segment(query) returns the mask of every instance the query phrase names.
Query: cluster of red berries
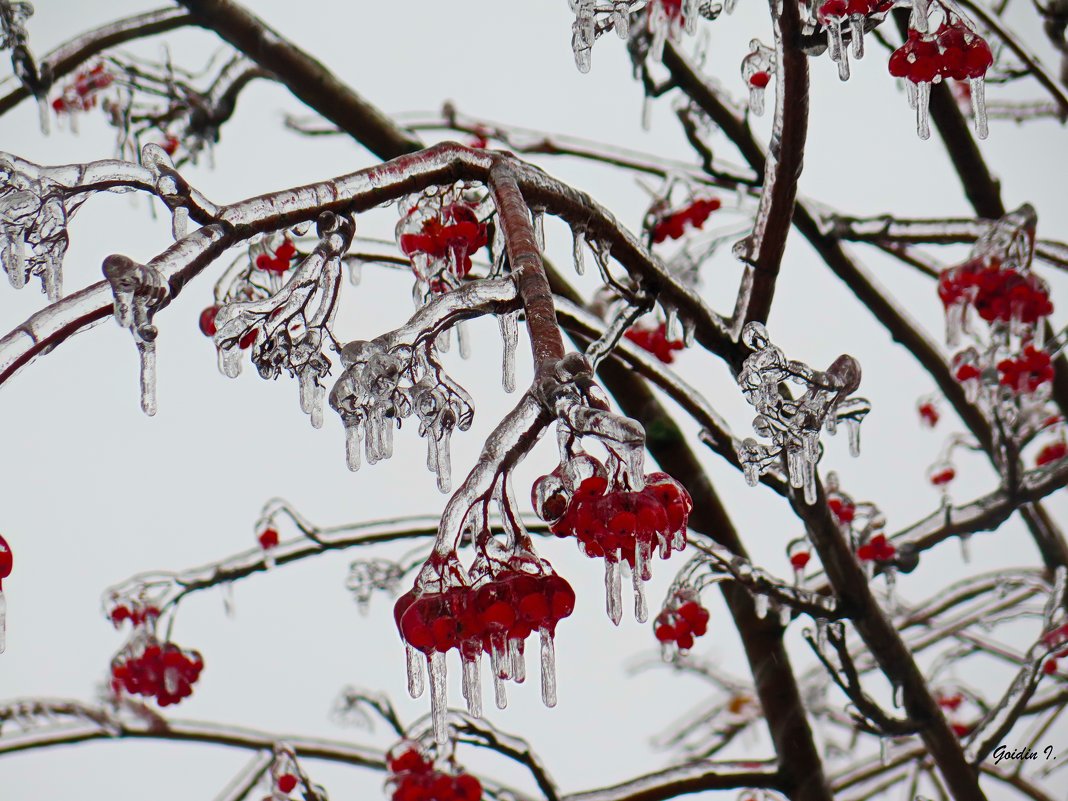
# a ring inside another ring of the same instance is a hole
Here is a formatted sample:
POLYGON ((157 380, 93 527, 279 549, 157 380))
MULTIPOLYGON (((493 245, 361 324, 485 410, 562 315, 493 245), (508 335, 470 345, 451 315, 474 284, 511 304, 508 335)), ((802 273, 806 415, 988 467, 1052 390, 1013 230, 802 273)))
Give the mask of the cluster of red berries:
POLYGON ((176 704, 191 694, 193 685, 198 680, 203 667, 203 659, 197 651, 184 650, 170 642, 160 644, 154 637, 149 637, 138 651, 117 656, 111 666, 111 686, 114 693, 124 692, 155 698, 160 707, 176 704))
POLYGON ((635 565, 636 551, 640 546, 645 559, 658 547, 662 558, 667 558, 672 550, 682 550, 685 546, 687 521, 693 504, 689 494, 679 483, 665 473, 655 473, 645 476, 645 488, 639 492, 611 489, 601 464, 589 457, 600 468, 595 474, 582 480, 569 498, 556 473, 540 478, 534 488, 534 497, 549 498, 540 504, 539 514, 551 524, 550 530, 558 537, 575 536, 585 554, 592 558, 605 558, 610 561, 625 560, 633 569, 635 565), (545 492, 542 483, 553 486, 555 491, 545 492))
POLYGON ((297 253, 295 245, 286 236, 280 245, 273 251, 273 255, 265 252, 258 255, 254 263, 256 268, 264 272, 275 273, 280 275, 289 270, 297 253))
MULTIPOLYGON (((1048 443, 1041 448, 1035 459, 1036 466, 1042 467, 1053 463, 1065 458, 1068 453, 1068 443, 1064 439, 1048 443)), ((0 578, 3 574, 2 567, 0 564, 0 578)))
POLYGON ((929 428, 934 428, 940 420, 940 414, 932 401, 923 401, 916 407, 922 423, 929 428))
MULTIPOLYGON (((1048 632, 1042 636, 1042 641, 1048 648, 1056 648, 1063 645, 1068 645, 1068 622, 1048 632)), ((1058 669, 1058 660, 1068 658, 1068 647, 1058 651, 1043 664, 1043 672, 1048 675, 1055 673, 1058 669)))
POLYGON ((387 754, 388 783, 392 788, 391 801, 482 801, 482 786, 477 778, 461 770, 457 772, 448 772, 436 769, 433 762, 424 755, 418 744, 411 741, 402 741, 387 754))
POLYGON ((1052 382, 1054 373, 1050 355, 1044 351, 1038 350, 1028 343, 1019 356, 1000 361, 997 365, 1000 376, 1000 384, 1008 387, 1017 393, 1034 393, 1041 385, 1052 382))
POLYGON ((65 87, 60 96, 53 100, 52 107, 57 114, 70 113, 77 111, 86 111, 96 106, 98 93, 112 84, 115 77, 109 73, 104 64, 98 64, 90 69, 79 72, 72 83, 65 87))
POLYGON ((150 605, 133 604, 132 608, 124 604, 118 604, 111 609, 108 615, 115 627, 119 628, 124 622, 129 621, 136 628, 146 624, 153 625, 160 614, 160 610, 156 606, 150 605))
POLYGON ((659 244, 670 238, 674 240, 680 239, 686 232, 688 228, 701 229, 712 212, 721 208, 721 201, 716 198, 694 199, 688 206, 660 217, 656 221, 652 227, 652 234, 653 242, 659 244))
POLYGON ((625 337, 643 349, 654 355, 665 364, 671 364, 674 360, 673 352, 684 348, 685 344, 681 341, 668 339, 666 324, 662 322, 654 327, 635 325, 625 332, 625 337))
POLYGON ((877 534, 869 539, 867 542, 859 546, 856 551, 858 559, 867 562, 885 562, 893 560, 896 554, 896 547, 890 543, 884 534, 877 534))
POLYGON ((987 42, 958 20, 951 23, 943 23, 935 33, 927 34, 914 30, 909 30, 907 41, 890 56, 888 66, 890 74, 895 77, 903 78, 913 83, 932 83, 944 79, 964 80, 982 78, 993 63, 993 55, 987 42))
MULTIPOLYGON (((428 216, 423 222, 417 233, 400 233, 399 244, 403 253, 410 258, 420 253, 434 263, 450 257, 453 273, 459 278, 465 277, 472 267, 471 255, 487 244, 487 225, 478 221, 474 208, 464 203, 452 203, 444 207, 439 214, 428 216)), ((418 213, 418 206, 410 211, 409 215, 418 213)))
POLYGON ((840 525, 844 527, 850 526, 855 517, 856 511, 855 505, 849 497, 843 494, 835 492, 829 492, 827 500, 828 507, 840 525))
POLYGON ((979 258, 943 271, 939 279, 938 294, 945 308, 960 304, 970 304, 984 321, 991 323, 996 321, 1009 322, 1014 319, 1029 325, 1035 324, 1038 320, 1051 314, 1053 310, 1048 287, 1040 278, 1029 273, 1022 273, 1014 269, 1002 269, 999 261, 979 258))
POLYGON ((817 17, 820 22, 825 25, 833 21, 840 22, 846 18, 855 16, 864 17, 887 11, 893 6, 892 0, 826 0, 817 8, 817 17))
POLYGON ((575 594, 568 582, 553 572, 534 574, 509 569, 476 586, 454 586, 441 592, 427 593, 412 590, 399 598, 395 605, 394 615, 401 637, 406 643, 427 655, 457 648, 465 659, 475 659, 480 652, 493 653, 493 648, 502 649, 506 640, 515 640, 521 643, 534 631, 544 630, 553 634, 559 621, 571 615, 575 602, 575 594))
POLYGON ((673 643, 680 651, 687 651, 693 647, 695 638, 706 634, 710 617, 710 612, 700 604, 696 593, 692 590, 684 589, 675 592, 669 602, 656 618, 654 622, 654 633, 657 640, 666 645, 673 643))

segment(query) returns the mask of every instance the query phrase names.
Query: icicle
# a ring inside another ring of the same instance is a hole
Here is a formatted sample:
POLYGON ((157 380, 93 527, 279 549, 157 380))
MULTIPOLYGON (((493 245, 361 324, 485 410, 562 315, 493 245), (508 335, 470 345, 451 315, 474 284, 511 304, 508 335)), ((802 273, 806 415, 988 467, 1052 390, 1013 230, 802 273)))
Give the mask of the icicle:
POLYGON ((758 593, 753 597, 754 609, 755 613, 758 619, 765 619, 768 613, 769 600, 766 594, 758 593))
POLYGON ((302 411, 310 416, 312 426, 317 429, 322 427, 323 419, 322 402, 326 389, 318 385, 315 373, 310 369, 303 369, 298 374, 299 396, 300 407, 302 411))
POLYGON ((899 683, 894 683, 892 687, 892 703, 894 707, 900 709, 902 705, 902 699, 903 685, 899 683))
POLYGON ((821 653, 826 653, 828 646, 828 631, 829 625, 827 619, 820 617, 815 618, 816 630, 816 643, 817 647, 821 653))
POLYGON ((917 102, 917 85, 911 81, 906 80, 905 83, 907 99, 910 109, 915 109, 917 102))
POLYGON ((220 585, 222 596, 224 613, 228 618, 233 618, 235 614, 234 592, 232 581, 225 581, 220 585))
POLYGON ((652 106, 652 97, 648 94, 644 94, 642 103, 640 124, 643 131, 651 131, 652 106))
POLYGON ((966 563, 970 563, 970 535, 965 533, 958 536, 960 546, 962 562, 966 563))
POLYGON ((232 379, 236 378, 240 375, 242 367, 242 351, 233 346, 218 350, 218 360, 220 372, 227 377, 232 379))
POLYGON ((896 568, 892 565, 886 565, 883 570, 884 579, 886 584, 886 591, 887 611, 891 616, 895 613, 897 605, 895 592, 896 584, 896 568))
POLYGON ((502 656, 501 651, 496 644, 491 644, 491 666, 493 675, 495 702, 497 708, 502 710, 507 707, 507 698, 505 682, 505 678, 501 675, 502 671, 502 656))
POLYGON ((465 360, 470 358, 471 354, 471 347, 468 329, 465 321, 459 321, 455 327, 457 334, 458 346, 460 357, 465 360))
POLYGON ((573 260, 576 273, 580 276, 584 275, 585 269, 584 257, 585 241, 586 232, 584 228, 578 227, 573 227, 573 260))
POLYGON ((557 686, 555 664, 555 649, 553 636, 547 629, 541 628, 540 632, 541 646, 541 678, 542 698, 544 705, 551 708, 557 705, 557 686))
POLYGON ((855 58, 860 59, 864 56, 864 30, 865 16, 861 14, 854 14, 850 16, 851 39, 852 51, 855 58))
POLYGON ((763 116, 765 109, 765 87, 756 85, 750 82, 749 87, 749 96, 748 103, 750 112, 757 117, 763 116))
POLYGON ((605 566, 606 610, 611 621, 618 626, 622 617, 621 580, 619 561, 614 558, 616 554, 612 554, 610 559, 606 554, 605 566))
POLYGON ((346 262, 349 269, 349 276, 350 284, 354 286, 358 286, 362 279, 362 269, 363 261, 356 258, 349 258, 346 262))
POLYGON ((172 236, 176 241, 185 237, 187 232, 188 216, 188 211, 183 205, 172 209, 172 236))
POLYGON ((462 662, 463 674, 463 694, 467 704, 468 712, 475 717, 482 717, 482 705, 480 673, 480 652, 472 659, 464 658, 462 662))
POLYGON ((422 655, 419 651, 409 644, 406 647, 406 660, 407 682, 408 692, 412 698, 417 698, 421 696, 424 690, 424 683, 421 659, 422 655))
POLYGON ((515 372, 516 362, 515 357, 518 340, 518 323, 519 311, 498 315, 498 320, 503 343, 502 360, 502 382, 505 392, 509 393, 514 392, 516 385, 516 377, 515 372))
POLYGON ((844 421, 849 443, 849 452, 851 457, 859 457, 860 453, 860 422, 852 418, 847 418, 844 421))
POLYGON ((440 746, 444 746, 448 743, 446 669, 445 654, 436 651, 427 657, 428 669, 430 677, 431 712, 435 742, 440 746))
POLYGON ((54 302, 58 301, 62 293, 62 275, 61 262, 55 259, 51 259, 48 263, 45 268, 42 279, 44 284, 44 289, 49 302, 54 302))
POLYGON ((26 283, 25 256, 23 234, 18 231, 10 231, 3 253, 4 268, 8 275, 11 284, 16 290, 24 287, 26 283))
MULTIPOLYGON (((39 122, 39 126, 42 134, 47 137, 50 133, 50 108, 46 97, 43 93, 37 100, 39 122)), ((73 119, 75 115, 71 115, 73 119)))
POLYGON ((648 618, 648 610, 644 582, 641 577, 640 572, 639 554, 642 550, 642 546, 638 544, 635 549, 636 557, 635 567, 632 571, 632 584, 634 595, 634 612, 635 618, 638 623, 645 623, 648 618))
POLYGON ((792 610, 789 606, 784 604, 779 609, 779 615, 780 625, 784 628, 788 627, 792 621, 793 617, 792 614, 792 610))
POLYGON ((919 137, 923 140, 929 139, 930 135, 928 106, 929 102, 931 84, 927 82, 922 82, 917 85, 916 101, 917 123, 917 130, 919 137))
POLYGON ((524 682, 526 677, 524 651, 524 641, 516 637, 512 637, 508 639, 509 655, 511 663, 511 673, 514 681, 520 684, 524 682))
MULTIPOLYGON (((265 569, 270 570, 276 566, 275 551, 274 547, 265 547, 263 551, 265 569)), ((361 612, 366 611, 362 608, 367 605, 361 603, 361 612)))
POLYGON ((7 605, 6 598, 1 588, 0 591, 0 655, 6 650, 6 615, 7 605))
POLYGON ((880 737, 879 743, 880 745, 880 763, 883 767, 887 767, 889 764, 889 737, 880 737))
POLYGON ((346 461, 349 470, 354 472, 359 470, 361 465, 362 427, 361 423, 350 423, 345 426, 346 461))
POLYGON ((983 77, 970 78, 971 95, 973 108, 974 123, 976 132, 979 139, 986 139, 988 134, 988 120, 985 99, 985 81, 983 77))
POLYGON ((812 505, 816 503, 817 499, 816 472, 815 464, 803 460, 802 464, 804 495, 804 499, 807 505, 812 505))
POLYGON ((140 360, 140 381, 141 407, 144 413, 149 416, 155 415, 157 410, 156 391, 156 362, 155 341, 138 340, 137 344, 140 360))

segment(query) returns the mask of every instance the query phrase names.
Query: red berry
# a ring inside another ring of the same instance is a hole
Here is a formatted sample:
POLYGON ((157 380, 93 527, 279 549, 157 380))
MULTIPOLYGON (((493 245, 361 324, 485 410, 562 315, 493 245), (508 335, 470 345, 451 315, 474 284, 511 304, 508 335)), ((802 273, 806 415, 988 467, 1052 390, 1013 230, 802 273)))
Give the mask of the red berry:
POLYGON ((217 333, 216 321, 216 317, 220 309, 220 306, 211 306, 204 309, 201 313, 199 319, 199 327, 201 331, 205 336, 212 337, 217 333))
POLYGON ((790 563, 795 571, 800 571, 804 569, 810 560, 811 556, 807 551, 798 551, 790 556, 790 563))
POLYGON ((947 467, 934 473, 930 477, 930 482, 936 486, 944 486, 953 481, 955 477, 955 469, 951 467, 947 467))
POLYGON ((276 785, 279 791, 286 794, 292 792, 295 788, 298 782, 297 776, 287 773, 279 776, 276 781, 276 785))
POLYGON ((278 546, 280 540, 278 532, 273 528, 266 528, 259 534, 258 539, 261 548, 265 550, 272 549, 278 546))
POLYGON ((1068 453, 1068 442, 1062 441, 1057 441, 1045 445, 1039 452, 1035 460, 1036 466, 1044 466, 1065 458, 1068 453))
POLYGON ((769 84, 771 77, 769 72, 761 70, 754 73, 748 79, 750 86, 763 89, 769 84))

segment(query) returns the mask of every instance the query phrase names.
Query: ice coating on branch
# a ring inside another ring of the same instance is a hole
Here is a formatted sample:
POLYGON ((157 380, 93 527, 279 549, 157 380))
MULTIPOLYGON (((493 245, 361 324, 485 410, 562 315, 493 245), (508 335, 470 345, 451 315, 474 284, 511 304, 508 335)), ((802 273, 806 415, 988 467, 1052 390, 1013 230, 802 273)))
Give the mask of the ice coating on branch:
POLYGON ((152 266, 139 264, 123 255, 115 254, 104 259, 103 272, 111 287, 114 297, 114 316, 119 325, 130 330, 139 354, 140 373, 141 406, 146 415, 154 415, 156 411, 155 383, 156 379, 155 342, 159 332, 152 322, 155 312, 170 300, 170 288, 162 274, 152 266))
POLYGON ((764 112, 764 100, 765 90, 774 73, 774 62, 775 54, 774 50, 761 43, 759 39, 753 39, 750 43, 750 51, 743 59, 741 65, 741 74, 749 92, 749 108, 751 113, 756 116, 762 116, 764 112))
POLYGON ((324 350, 332 340, 330 330, 336 310, 341 276, 341 260, 355 232, 352 218, 327 212, 318 219, 319 242, 308 255, 300 254, 286 233, 273 235, 251 245, 246 261, 240 258, 215 286, 216 304, 204 313, 210 316, 210 325, 200 324, 205 334, 213 336, 218 352, 221 371, 230 378, 238 376, 246 350, 262 379, 275 379, 284 372, 298 381, 300 407, 315 428, 321 427, 323 403, 326 395, 323 380, 333 367, 324 350))
POLYGON ((764 445, 753 438, 746 438, 737 450, 747 483, 755 487, 761 475, 784 462, 791 486, 803 490, 806 503, 813 504, 816 498, 816 467, 821 455, 819 440, 821 428, 834 435, 840 421, 849 428, 851 453, 859 453, 859 424, 870 410, 870 404, 862 398, 849 397, 859 387, 861 375, 859 364, 849 355, 839 356, 826 371, 818 371, 801 362, 787 360, 782 350, 773 345, 764 326, 757 322, 749 322, 742 332, 742 342, 753 351, 745 361, 737 379, 746 399, 758 413, 752 425, 757 434, 770 442, 764 445), (780 393, 780 384, 791 381, 804 387, 803 394, 796 400, 780 393))
POLYGON ((580 276, 584 275, 585 271, 585 256, 584 258, 586 229, 575 225, 572 229, 573 237, 573 262, 576 273, 580 276))
POLYGON ((38 276, 50 303, 58 300, 62 293, 62 261, 68 245, 67 221, 80 204, 81 199, 67 200, 63 184, 48 177, 45 170, 0 153, 0 261, 13 287, 22 288, 31 276, 38 276))
POLYGON ((403 574, 401 565, 390 560, 379 558, 365 559, 351 562, 346 587, 353 594, 361 614, 367 614, 370 607, 370 600, 374 592, 385 592, 395 595, 403 574))

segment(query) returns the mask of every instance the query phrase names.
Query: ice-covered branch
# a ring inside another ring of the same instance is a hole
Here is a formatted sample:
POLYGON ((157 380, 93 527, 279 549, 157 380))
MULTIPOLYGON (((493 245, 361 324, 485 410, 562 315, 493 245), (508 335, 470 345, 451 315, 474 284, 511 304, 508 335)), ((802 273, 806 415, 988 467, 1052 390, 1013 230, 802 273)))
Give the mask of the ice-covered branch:
MULTIPOLYGON (((680 175, 695 183, 732 188, 755 183, 756 179, 751 172, 715 159, 705 170, 687 162, 572 136, 515 126, 461 114, 448 103, 441 112, 405 113, 395 115, 394 119, 408 130, 416 132, 454 132, 497 142, 514 153, 571 157, 600 163, 662 178, 670 175, 680 175)), ((309 136, 340 135, 344 133, 335 127, 324 127, 317 121, 287 117, 286 126, 309 136)))
POLYGON ((807 134, 809 81, 807 57, 800 47, 798 39, 801 28, 800 12, 796 4, 771 2, 770 6, 774 39, 776 96, 772 135, 775 145, 765 158, 762 190, 752 233, 735 245, 734 254, 747 265, 732 324, 736 336, 749 321, 767 322, 788 233, 791 227, 807 134))
MULTIPOLYGON (((169 31, 190 24, 192 16, 178 8, 164 8, 124 18, 84 33, 60 45, 42 58, 37 65, 39 74, 43 77, 47 76, 48 84, 74 71, 95 55, 123 43, 169 31)), ((31 94, 27 87, 21 85, 0 99, 0 114, 4 114, 31 94)), ((41 88, 47 91, 48 85, 41 88)))
POLYGON ((1029 471, 1022 476, 1020 486, 1013 492, 1002 488, 964 505, 943 507, 924 519, 904 529, 893 536, 892 541, 900 549, 906 546, 918 554, 953 536, 964 537, 983 531, 994 531, 1018 509, 1024 504, 1034 503, 1068 485, 1068 461, 1062 460, 1047 467, 1029 471))
POLYGON ((150 721, 118 715, 104 706, 94 710, 76 702, 69 702, 70 706, 91 714, 102 722, 89 725, 79 725, 44 728, 9 738, 0 738, 0 755, 97 740, 152 739, 165 741, 201 743, 254 751, 272 751, 276 743, 284 740, 300 758, 322 760, 381 770, 385 769, 384 755, 378 750, 335 741, 275 734, 252 729, 214 724, 161 719, 150 721))
POLYGON ((213 31, 273 75, 298 98, 365 145, 372 152, 385 160, 421 149, 419 142, 357 94, 311 55, 238 4, 229 0, 182 0, 182 4, 190 11, 196 23, 213 31))
POLYGON ((556 784, 550 776, 546 767, 527 741, 519 737, 503 733, 486 721, 454 710, 450 715, 450 723, 457 734, 459 741, 495 751, 525 766, 529 771, 546 801, 559 801, 560 797, 556 784))
POLYGON ((709 567, 715 572, 729 576, 754 594, 764 595, 778 606, 784 606, 801 613, 807 614, 814 619, 832 620, 842 617, 834 598, 783 582, 760 568, 755 566, 747 559, 734 554, 723 546, 715 543, 695 542, 695 547, 709 559, 709 567))
POLYGON ((705 791, 750 788, 763 788, 776 789, 781 786, 780 774, 773 764, 765 766, 760 763, 746 762, 718 762, 711 760, 702 760, 693 763, 648 774, 608 788, 571 794, 562 796, 561 801, 663 801, 680 795, 705 791))

